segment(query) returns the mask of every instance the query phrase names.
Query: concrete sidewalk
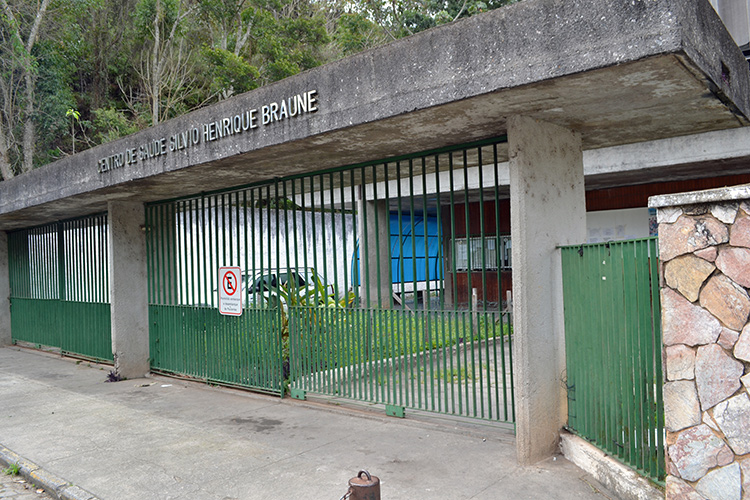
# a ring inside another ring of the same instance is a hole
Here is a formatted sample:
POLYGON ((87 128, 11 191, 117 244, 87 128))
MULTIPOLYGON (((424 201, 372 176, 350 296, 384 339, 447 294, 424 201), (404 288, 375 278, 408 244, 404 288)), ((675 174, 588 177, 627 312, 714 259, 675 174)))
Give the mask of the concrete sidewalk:
POLYGON ((516 466, 513 434, 498 427, 389 418, 376 413, 337 408, 331 405, 282 399, 160 377, 105 383, 108 368, 15 347, 0 348, 0 444, 51 473, 106 500, 189 499, 193 500, 300 499, 339 500, 346 491, 348 481, 363 467, 381 479, 382 499, 582 499, 601 500, 608 497, 596 481, 561 457, 525 469, 516 466))

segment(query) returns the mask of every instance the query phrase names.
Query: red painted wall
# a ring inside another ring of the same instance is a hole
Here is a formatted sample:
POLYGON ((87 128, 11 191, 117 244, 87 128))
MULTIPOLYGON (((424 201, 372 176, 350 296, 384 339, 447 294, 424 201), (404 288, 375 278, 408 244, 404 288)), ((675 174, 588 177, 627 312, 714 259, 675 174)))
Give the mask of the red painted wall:
MULTIPOLYGON (((450 213, 451 206, 443 207, 441 214, 443 238, 443 254, 450 257, 450 242, 452 238, 478 237, 482 235, 482 217, 484 221, 484 236, 508 235, 510 231, 510 211, 509 200, 500 200, 496 209, 494 201, 484 201, 484 214, 481 213, 479 202, 468 204, 468 215, 465 204, 454 204, 455 213, 452 233, 450 213)), ((446 259, 444 271, 446 288, 454 287, 447 292, 449 297, 455 293, 455 302, 458 307, 466 307, 470 304, 472 293, 472 288, 476 288, 480 304, 486 300, 488 308, 496 309, 500 303, 500 298, 505 299, 507 290, 511 290, 511 274, 510 270, 498 272, 494 270, 485 272, 486 286, 483 286, 483 272, 471 271, 471 286, 469 286, 469 273, 465 272, 452 273, 452 261, 446 259), (502 292, 499 282, 502 281, 502 292)))
MULTIPOLYGON (((586 192, 586 210, 592 211, 647 207, 649 197, 653 195, 683 192, 750 183, 750 174, 679 181, 662 182, 589 191, 586 192)), ((453 286, 455 278, 456 304, 460 307, 467 307, 471 300, 471 288, 477 288, 479 301, 488 300, 488 306, 497 307, 501 297, 505 299, 507 290, 512 290, 512 271, 501 271, 502 292, 498 282, 498 272, 489 270, 486 274, 486 294, 482 286, 482 273, 473 271, 471 275, 471 287, 468 286, 468 272, 451 273, 451 262, 446 260, 445 273, 445 287, 453 286)), ((459 238, 481 236, 481 222, 479 201, 468 205, 468 224, 465 204, 454 204, 455 212, 454 226, 455 235, 451 230, 450 206, 443 207, 441 212, 444 250, 444 255, 449 255, 450 238, 454 237, 459 238)), ((493 201, 484 201, 484 235, 489 236, 510 234, 510 208, 508 199, 499 200, 497 213, 493 201)))

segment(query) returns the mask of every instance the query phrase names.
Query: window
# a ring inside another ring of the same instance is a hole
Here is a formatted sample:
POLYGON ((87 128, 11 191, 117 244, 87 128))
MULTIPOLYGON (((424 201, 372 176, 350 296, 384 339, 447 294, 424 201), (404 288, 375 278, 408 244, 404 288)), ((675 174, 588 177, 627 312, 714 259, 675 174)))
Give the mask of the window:
POLYGON ((492 236, 483 238, 479 237, 465 238, 456 238, 453 242, 453 248, 455 248, 455 261, 456 271, 479 270, 497 270, 499 265, 501 269, 511 269, 511 244, 510 235, 496 237, 492 236), (482 253, 484 250, 484 257, 482 253))

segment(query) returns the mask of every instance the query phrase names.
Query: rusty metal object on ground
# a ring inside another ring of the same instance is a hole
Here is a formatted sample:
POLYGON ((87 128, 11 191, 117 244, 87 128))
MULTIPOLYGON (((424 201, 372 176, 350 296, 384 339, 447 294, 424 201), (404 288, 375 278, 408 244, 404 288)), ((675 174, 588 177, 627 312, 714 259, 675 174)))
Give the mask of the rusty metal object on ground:
POLYGON ((346 494, 343 496, 341 500, 380 500, 380 479, 376 476, 372 476, 367 470, 361 470, 356 477, 349 480, 349 488, 346 494))

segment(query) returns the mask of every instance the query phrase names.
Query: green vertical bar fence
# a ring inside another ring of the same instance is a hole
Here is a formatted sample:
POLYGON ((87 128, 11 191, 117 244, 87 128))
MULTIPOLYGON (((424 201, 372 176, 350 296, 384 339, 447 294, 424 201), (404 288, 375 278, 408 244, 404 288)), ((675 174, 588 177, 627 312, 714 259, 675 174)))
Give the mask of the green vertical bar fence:
POLYGON ((656 238, 564 247, 562 253, 568 394, 568 425, 570 430, 656 481, 661 482, 665 476, 664 446, 665 440, 662 386, 661 324, 658 285, 658 246, 656 238))
POLYGON ((11 324, 13 341, 59 349, 62 353, 101 361, 112 362, 107 230, 107 214, 100 214, 17 231, 9 232, 9 260, 11 295, 11 324))
POLYGON ((512 423, 514 419, 510 352, 512 339, 511 313, 501 299, 500 262, 493 249, 500 235, 500 217, 484 215, 487 208, 496 214, 495 204, 499 198, 496 148, 502 141, 491 142, 352 166, 328 176, 293 185, 292 198, 305 201, 292 206, 298 217, 315 217, 327 236, 325 241, 299 241, 337 259, 338 264, 323 270, 332 292, 315 303, 303 303, 289 308, 291 369, 290 385, 296 395, 315 394, 373 404, 512 423), (457 267, 452 235, 467 242, 471 235, 480 243, 471 258, 476 275, 473 285, 471 273, 457 267), (472 288, 479 288, 481 300, 472 302, 472 288))
POLYGON ((267 194, 275 194, 267 188, 238 191, 150 205, 147 209, 147 251, 151 366, 153 371, 190 377, 210 382, 245 387, 274 394, 281 394, 284 387, 282 364, 282 327, 277 306, 266 288, 274 276, 254 268, 254 263, 270 259, 264 248, 264 231, 274 219, 266 208, 277 202, 267 194), (221 315, 218 308, 218 277, 220 267, 239 267, 244 270, 241 278, 244 310, 241 316, 221 315), (255 285, 264 290, 258 294, 253 293, 255 285))
POLYGON ((501 295, 500 262, 495 250, 500 233, 497 147, 505 147, 503 138, 468 145, 286 177, 223 191, 147 205, 150 339, 153 370, 283 395, 288 386, 295 397, 313 394, 375 404, 512 423, 514 419, 511 368, 512 316, 501 295), (243 311, 240 317, 221 315, 218 309, 218 271, 222 266, 237 266, 242 270, 243 311), (469 258, 470 266, 457 267, 456 248, 476 240, 479 248, 469 258), (472 300, 472 288, 479 288, 480 301, 472 300))

